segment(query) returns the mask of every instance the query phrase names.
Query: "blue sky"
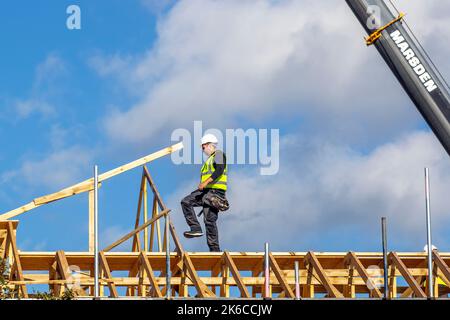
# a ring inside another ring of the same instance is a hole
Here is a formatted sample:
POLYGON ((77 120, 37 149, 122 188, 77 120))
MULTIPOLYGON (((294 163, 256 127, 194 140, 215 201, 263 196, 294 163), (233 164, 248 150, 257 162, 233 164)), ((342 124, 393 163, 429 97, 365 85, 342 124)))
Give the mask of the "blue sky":
MULTIPOLYGON (((449 222, 446 195, 450 182, 449 159, 375 50, 364 46, 362 29, 345 4, 326 1, 318 3, 305 1, 161 1, 18 1, 3 3, 0 15, 2 50, 0 85, 0 142, 3 148, 0 158, 0 208, 3 213, 33 199, 91 177, 93 164, 98 164, 102 172, 172 144, 170 133, 177 128, 193 129, 193 120, 202 120, 204 128, 280 129, 280 173, 274 176, 260 176, 258 166, 244 165, 231 167, 230 211, 219 222, 223 248, 234 251, 259 250, 265 241, 272 242, 274 250, 287 251, 360 251, 379 250, 380 216, 388 216, 391 243, 398 250, 421 250, 425 240, 423 188, 423 166, 431 167, 436 244, 444 250, 450 244, 445 224, 449 222), (81 30, 68 30, 66 9, 71 3, 81 7, 81 30), (318 14, 332 11, 334 15, 318 14)), ((87 195, 83 194, 42 207, 20 216, 19 245, 22 250, 59 250, 76 251, 87 249, 87 195)), ((100 192, 100 224, 102 243, 106 245, 131 229, 134 221, 141 171, 137 169, 104 183, 100 192)), ((448 38, 449 22, 439 14, 439 2, 399 1, 398 5, 408 12, 410 23, 446 78, 450 76, 448 57, 450 41, 436 41, 436 33, 448 38)), ((179 205, 181 197, 196 187, 199 165, 173 165, 168 157, 150 164, 149 168, 163 196, 169 203, 179 235, 185 228, 179 205)), ((204 238, 183 242, 188 250, 205 251, 204 238)))
MULTIPOLYGON (((41 3, 26 1, 4 3, 1 13, 2 33, 1 87, 2 111, 1 142, 3 149, 1 160, 3 172, 19 169, 21 161, 41 159, 65 146, 78 145, 92 149, 101 148, 107 143, 98 124, 108 104, 133 99, 118 92, 111 98, 111 89, 105 81, 99 81, 97 74, 86 64, 88 57, 98 52, 118 52, 126 54, 145 51, 151 45, 155 35, 156 16, 139 3, 131 1, 126 7, 126 15, 122 1, 82 1, 77 3, 82 9, 82 29, 74 31, 66 29, 66 7, 74 2, 66 1, 41 3), (47 113, 33 112, 27 117, 19 117, 12 106, 17 100, 44 99, 55 108, 47 113), (49 66, 42 76, 49 78, 39 81, 39 67, 53 57, 56 61, 57 67, 49 66), (58 137, 65 140, 59 145, 52 146, 52 127, 58 137)), ((85 237, 81 235, 85 227, 85 221, 73 225, 69 221, 79 221, 79 214, 84 208, 84 199, 81 195, 78 199, 68 199, 63 203, 31 213, 28 221, 21 222, 25 243, 31 249, 35 243, 42 244, 43 249, 50 248, 55 250, 60 244, 74 251, 85 247, 85 237), (45 238, 47 233, 55 238, 67 234, 59 244, 45 238), (58 233, 55 228, 72 225, 67 233, 58 233), (66 211, 63 216, 53 214, 60 210, 66 211), (52 227, 46 228, 46 220, 52 227)), ((56 191, 55 186, 35 185, 19 191, 20 181, 12 180, 2 186, 2 208, 12 208, 47 192, 56 191)), ((97 162, 102 168, 109 169, 122 163, 118 160, 133 160, 134 155, 122 158, 116 155, 110 159, 106 154, 99 157, 97 162)), ((85 178, 91 173, 93 162, 89 162, 80 171, 81 175, 74 178, 85 178)), ((135 194, 134 190, 123 190, 126 202, 131 204, 131 196, 135 194)), ((142 150, 140 154, 149 154, 152 150, 142 150)), ((66 164, 69 171, 72 164, 67 160, 66 164)))

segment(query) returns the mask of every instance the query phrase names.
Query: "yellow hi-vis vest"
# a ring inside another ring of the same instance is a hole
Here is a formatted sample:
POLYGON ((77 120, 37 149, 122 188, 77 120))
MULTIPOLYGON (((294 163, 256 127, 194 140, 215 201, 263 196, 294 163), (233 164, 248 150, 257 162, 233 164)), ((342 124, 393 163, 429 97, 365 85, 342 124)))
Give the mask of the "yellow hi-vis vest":
MULTIPOLYGON (((215 170, 213 164, 215 156, 215 151, 214 153, 210 155, 208 159, 206 160, 201 169, 201 181, 202 183, 208 179, 212 175, 215 170)), ((205 188, 218 189, 226 191, 227 189, 227 169, 228 165, 226 163, 223 174, 217 178, 217 179, 208 184, 205 188)))

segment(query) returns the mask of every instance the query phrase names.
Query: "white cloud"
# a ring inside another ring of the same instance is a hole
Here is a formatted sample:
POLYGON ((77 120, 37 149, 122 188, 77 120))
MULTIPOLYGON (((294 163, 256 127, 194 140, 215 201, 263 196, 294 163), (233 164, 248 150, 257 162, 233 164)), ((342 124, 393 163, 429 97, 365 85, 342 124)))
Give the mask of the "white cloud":
POLYGON ((91 67, 101 76, 109 76, 115 74, 120 74, 126 72, 127 68, 130 68, 131 58, 123 57, 117 54, 110 56, 106 57, 101 55, 93 55, 88 62, 91 67))
MULTIPOLYGON (((366 48, 362 40, 363 30, 345 3, 336 1, 216 1, 194 0, 177 3, 158 23, 158 39, 146 55, 138 57, 125 68, 123 62, 116 56, 101 63, 97 56, 97 65, 120 65, 120 74, 127 86, 141 92, 141 101, 131 106, 126 106, 113 112, 105 121, 106 130, 114 141, 138 145, 144 141, 155 139, 177 127, 190 127, 193 120, 205 120, 208 125, 222 128, 236 125, 237 120, 244 118, 254 123, 270 117, 285 119, 293 114, 308 121, 303 122, 304 129, 331 139, 345 139, 352 143, 366 144, 384 142, 415 127, 421 118, 374 48, 366 48)), ((416 17, 416 12, 429 6, 429 2, 413 1, 411 16, 416 17)), ((441 19, 432 23, 427 30, 443 30, 450 23, 441 19)), ((437 11, 429 9, 420 12, 421 21, 430 21, 437 11)), ((434 33, 423 31, 425 41, 434 33)), ((439 42, 449 48, 448 42, 439 42)), ((105 68, 97 67, 101 74, 105 68)), ((430 1, 434 6, 438 1, 430 1)))
MULTIPOLYGON (((264 242, 269 241, 275 250, 305 250, 322 248, 344 250, 365 250, 370 246, 378 248, 380 217, 387 216, 390 233, 390 243, 411 250, 421 250, 425 241, 424 166, 429 166, 431 174, 432 213, 436 245, 446 251, 444 242, 439 242, 450 220, 448 216, 447 190, 450 184, 450 168, 447 155, 433 135, 425 132, 415 132, 390 143, 380 146, 370 153, 365 155, 344 146, 326 143, 299 136, 289 136, 282 141, 280 174, 273 176, 259 176, 256 169, 230 170, 230 190, 228 195, 231 206, 230 212, 222 213, 219 222, 221 243, 225 250, 262 250, 264 242), (331 243, 326 243, 329 235, 333 235, 331 243)), ((169 202, 177 228, 182 231, 187 228, 178 201, 196 185, 193 181, 178 189, 170 198, 169 202)), ((205 238, 194 241, 183 241, 188 250, 206 250, 205 238)))
POLYGON ((34 89, 36 90, 41 86, 47 83, 52 82, 59 78, 63 74, 67 72, 66 66, 64 62, 61 57, 53 53, 49 53, 46 57, 44 61, 37 66, 35 74, 35 81, 33 85, 34 89))
POLYGON ((41 159, 35 157, 23 161, 19 169, 2 173, 2 184, 9 183, 16 181, 26 182, 29 187, 45 187, 52 191, 77 183, 81 179, 86 177, 87 169, 91 168, 92 160, 94 155, 91 151, 79 146, 75 146, 53 151, 41 159))
MULTIPOLYGON (((422 121, 410 101, 374 48, 366 48, 363 39, 363 30, 345 3, 341 1, 233 1, 192 0, 178 2, 167 14, 160 17, 157 40, 146 54, 133 57, 96 57, 91 63, 101 76, 118 77, 126 89, 141 95, 137 104, 122 106, 109 115, 104 124, 111 141, 135 145, 158 139, 178 127, 192 128, 192 120, 205 120, 204 126, 221 128, 239 126, 241 118, 255 127, 262 122, 298 119, 301 133, 283 138, 280 171, 276 176, 260 176, 257 169, 231 170, 230 197, 232 208, 220 217, 221 241, 225 250, 261 250, 264 242, 269 240, 276 250, 317 249, 316 245, 355 250, 378 244, 380 216, 387 216, 393 243, 406 248, 423 248, 424 238, 423 166, 431 167, 433 224, 439 239, 447 219, 446 191, 450 182, 449 158, 432 134, 412 131, 422 121)), ((450 40, 445 32, 450 26, 450 21, 440 12, 448 5, 438 1, 406 1, 397 1, 399 7, 408 13, 408 20, 444 74, 450 74, 450 40)), ((187 228, 179 204, 182 197, 197 185, 197 181, 190 181, 177 189, 168 200, 179 235, 187 228)), ((183 241, 188 250, 206 250, 205 238, 183 241)))
POLYGON ((53 149, 61 149, 65 146, 70 130, 67 129, 58 124, 53 124, 50 129, 49 131, 49 135, 50 143, 53 149))
POLYGON ((50 53, 36 68, 34 78, 28 98, 17 99, 14 103, 14 109, 18 119, 22 119, 27 118, 35 114, 39 114, 47 117, 56 114, 56 108, 52 103, 52 98, 59 94, 57 87, 61 78, 66 72, 66 66, 63 60, 58 55, 50 53))
POLYGON ((21 100, 17 101, 15 107, 17 114, 19 118, 26 118, 35 113, 41 114, 45 116, 49 115, 54 114, 54 107, 46 102, 45 101, 41 101, 37 99, 29 99, 27 100, 21 100))

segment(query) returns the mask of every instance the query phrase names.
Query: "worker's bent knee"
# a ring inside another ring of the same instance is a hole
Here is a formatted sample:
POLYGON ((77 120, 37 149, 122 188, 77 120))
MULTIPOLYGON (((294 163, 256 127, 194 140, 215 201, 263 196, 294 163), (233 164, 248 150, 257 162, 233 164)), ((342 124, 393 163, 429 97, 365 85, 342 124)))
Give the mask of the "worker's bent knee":
POLYGON ((182 206, 187 205, 191 204, 190 203, 188 196, 184 198, 183 198, 180 203, 181 203, 182 206))

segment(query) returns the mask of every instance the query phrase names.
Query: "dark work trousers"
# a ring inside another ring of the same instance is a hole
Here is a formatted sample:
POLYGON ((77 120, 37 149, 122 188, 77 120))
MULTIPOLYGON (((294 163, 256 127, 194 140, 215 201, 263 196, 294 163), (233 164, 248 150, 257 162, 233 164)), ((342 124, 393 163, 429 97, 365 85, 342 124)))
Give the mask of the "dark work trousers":
POLYGON ((205 225, 206 231, 207 243, 209 248, 211 252, 216 251, 220 251, 218 230, 216 222, 218 218, 218 210, 205 204, 202 198, 209 192, 221 192, 215 190, 207 189, 201 190, 203 191, 197 190, 194 191, 190 194, 181 200, 181 204, 184 215, 187 223, 190 227, 192 231, 201 231, 202 229, 195 214, 194 207, 203 207, 203 217, 205 225))

